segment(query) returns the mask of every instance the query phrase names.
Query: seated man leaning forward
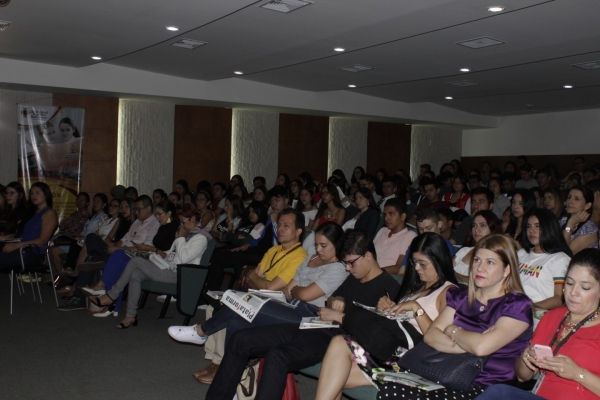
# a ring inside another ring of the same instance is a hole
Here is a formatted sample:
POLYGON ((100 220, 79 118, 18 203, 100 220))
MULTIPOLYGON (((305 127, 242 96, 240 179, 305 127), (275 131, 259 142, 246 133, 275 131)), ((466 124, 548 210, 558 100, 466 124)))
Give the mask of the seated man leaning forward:
MULTIPOLYGON (((335 329, 318 329, 300 330, 298 322, 248 328, 233 335, 226 349, 224 357, 207 394, 206 399, 228 399, 233 398, 249 358, 265 357, 265 361, 255 400, 281 399, 286 386, 286 377, 289 372, 311 366, 321 361, 328 347, 330 339, 339 332, 335 329)), ((338 252, 338 258, 343 261, 351 275, 342 284, 327 301, 327 306, 320 309, 319 313, 322 320, 338 322, 344 328, 344 317, 363 309, 354 305, 353 301, 375 307, 379 299, 386 293, 395 299, 399 291, 399 283, 378 266, 371 239, 361 230, 348 230, 343 235, 338 252)))
MULTIPOLYGON (((281 244, 273 247, 267 252, 256 269, 248 274, 248 283, 250 288, 255 289, 282 290, 293 278, 299 265, 303 262, 307 255, 300 240, 304 232, 304 217, 302 213, 294 209, 286 209, 279 214, 278 223, 278 240, 281 244)), ((233 333, 240 329, 247 328, 251 324, 229 308, 223 307, 210 318, 202 324, 189 327, 185 326, 173 326, 169 328, 168 332, 171 337, 178 341, 202 344, 207 340, 208 336, 225 328, 227 329, 226 344, 233 333)), ((260 319, 252 321, 260 324, 260 319)))

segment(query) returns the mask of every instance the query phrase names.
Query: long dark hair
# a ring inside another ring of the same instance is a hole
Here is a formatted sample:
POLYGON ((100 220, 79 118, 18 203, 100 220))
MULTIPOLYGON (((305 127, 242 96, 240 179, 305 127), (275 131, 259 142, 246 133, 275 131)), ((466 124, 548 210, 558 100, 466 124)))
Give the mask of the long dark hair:
POLYGON ((74 124, 71 118, 66 117, 62 119, 61 119, 58 125, 59 130, 60 129, 60 125, 65 124, 69 125, 72 128, 73 132, 73 137, 79 137, 81 136, 77 128, 74 124))
POLYGON ((572 250, 569 247, 563 235, 558 219, 551 210, 537 208, 527 216, 527 220, 523 222, 524 227, 522 235, 522 243, 523 247, 527 252, 531 252, 534 247, 530 241, 527 234, 527 226, 529 218, 533 216, 537 218, 539 222, 540 232, 540 247, 545 253, 552 254, 562 252, 571 257, 573 256, 572 250))
MULTIPOLYGON (((569 191, 567 195, 567 201, 568 197, 573 190, 577 190, 582 193, 585 200, 585 204, 589 203, 593 204, 587 211, 587 212, 590 217, 593 209, 593 205, 595 195, 588 187, 580 185, 574 185, 569 191)), ((589 220, 589 216, 585 222, 581 223, 573 230, 572 234, 574 234, 589 220)), ((564 228, 568 222, 568 216, 565 223, 561 228, 565 229, 564 228)))
POLYGON ((365 187, 359 187, 355 194, 356 197, 356 193, 359 193, 368 200, 369 204, 368 208, 371 209, 379 211, 379 209, 377 205, 377 203, 374 199, 371 190, 365 187))
MULTIPOLYGON (((329 192, 332 196, 332 200, 335 206, 338 208, 342 209, 343 207, 336 186, 330 183, 323 185, 323 187, 326 187, 329 192)), ((322 201, 321 200, 321 204, 315 217, 316 220, 320 219, 324 212, 327 207, 327 204, 322 201)))
MULTIPOLYGON (((527 219, 529 214, 537 207, 535 196, 530 190, 521 188, 515 190, 511 202, 514 201, 516 195, 520 195, 522 199, 523 203, 523 209, 524 211, 522 225, 522 231, 523 229, 523 222, 527 219)), ((509 234, 513 239, 515 236, 518 225, 518 219, 511 211, 510 222, 505 233, 509 234)), ((520 237, 518 240, 522 238, 520 237)))
POLYGON ((343 171, 341 169, 337 169, 333 171, 331 175, 334 176, 338 177, 338 178, 340 182, 340 186, 345 189, 348 185, 348 182, 343 171))
POLYGON ((116 232, 114 237, 109 239, 113 242, 118 242, 129 230, 132 224, 135 220, 134 202, 131 198, 125 197, 119 201, 119 205, 121 208, 122 203, 125 202, 127 203, 130 209, 130 215, 128 218, 124 218, 120 211, 118 217, 119 219, 118 224, 119 224, 116 232))
POLYGON ((18 199, 14 207, 10 206, 11 208, 6 210, 9 211, 13 211, 19 209, 25 209, 27 206, 27 197, 25 193, 25 191, 23 187, 19 182, 15 181, 8 183, 5 189, 10 187, 10 188, 14 189, 17 193, 18 199))
POLYGON ((236 232, 241 231, 249 233, 257 224, 261 223, 265 225, 267 220, 268 214, 268 210, 265 204, 259 201, 252 201, 245 210, 241 220, 236 228, 236 232), (252 209, 258 218, 256 223, 253 223, 250 219, 250 209, 252 209))
MULTIPOLYGON (((472 218, 472 225, 475 224, 475 219, 478 215, 484 218, 490 230, 490 235, 495 234, 502 234, 502 222, 492 211, 488 210, 482 210, 474 214, 472 218)), ((471 247, 475 245, 472 233, 473 229, 471 229, 467 238, 464 243, 464 246, 471 247)))
MULTIPOLYGON (((44 193, 45 201, 46 203, 49 208, 53 208, 53 198, 51 190, 49 186, 44 182, 35 182, 37 183, 32 184, 30 190, 30 192, 33 187, 36 187, 40 189, 44 193)), ((89 194, 87 198, 87 199, 89 203, 89 194)))
POLYGON ((243 217, 245 213, 245 208, 242 200, 239 196, 235 195, 231 195, 226 197, 226 198, 230 203, 233 209, 234 217, 238 217, 243 218, 243 217))
MULTIPOLYGON (((458 284, 454 270, 451 255, 445 240, 440 235, 430 232, 426 232, 413 239, 410 248, 410 254, 413 255, 418 252, 422 253, 428 258, 435 269, 439 280, 430 287, 430 293, 438 289, 446 282, 450 282, 458 286, 458 284)), ((409 261, 406 269, 397 300, 404 298, 424 287, 425 283, 420 278, 415 268, 411 266, 409 261)))
MULTIPOLYGON (((102 210, 101 211, 108 215, 108 208, 109 204, 107 196, 103 193, 97 193, 94 195, 94 199, 98 198, 105 204, 102 210)), ((96 214, 98 213, 94 212, 93 213, 90 218, 90 219, 96 214)))
POLYGON ((155 210, 156 212, 156 208, 160 208, 162 211, 166 213, 171 212, 171 224, 178 225, 179 223, 178 219, 176 218, 177 212, 177 208, 172 202, 167 199, 168 200, 163 200, 155 206, 155 210))
POLYGON ((357 183, 358 185, 359 181, 358 180, 363 176, 367 174, 362 166, 357 166, 353 169, 351 179, 351 183, 357 183), (358 169, 361 171, 361 174, 359 178, 357 178, 354 176, 354 172, 357 168, 358 169))
MULTIPOLYGON (((300 191, 300 196, 303 189, 304 190, 310 193, 311 197, 311 205, 314 205, 315 184, 306 184, 300 191)), ((299 198, 295 207, 298 211, 303 212, 305 207, 301 200, 299 198)))

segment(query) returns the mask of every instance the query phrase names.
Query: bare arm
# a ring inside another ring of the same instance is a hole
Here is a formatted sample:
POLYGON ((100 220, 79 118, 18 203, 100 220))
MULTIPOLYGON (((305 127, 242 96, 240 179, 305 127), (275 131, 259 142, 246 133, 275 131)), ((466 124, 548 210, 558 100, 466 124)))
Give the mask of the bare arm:
POLYGON ((493 329, 488 330, 483 333, 472 332, 464 329, 459 329, 455 330, 456 326, 452 324, 445 328, 444 332, 450 340, 453 331, 455 332, 453 336, 457 346, 470 353, 479 356, 486 356, 494 353, 511 342, 524 332, 529 327, 528 323, 509 317, 501 317, 495 324, 493 329))
POLYGON ((24 241, 17 243, 7 243, 4 247, 3 252, 9 252, 18 249, 26 245, 31 245, 46 246, 52 236, 56 230, 58 223, 58 218, 56 213, 53 209, 49 209, 51 210, 46 211, 42 217, 42 224, 40 232, 40 236, 34 239, 28 241, 24 241))
POLYGON ((108 245, 112 245, 112 238, 114 238, 118 229, 120 224, 120 220, 118 219, 114 224, 111 230, 107 236, 103 239, 106 244, 108 245))
POLYGON ((290 293, 292 297, 305 302, 311 301, 325 295, 325 293, 315 282, 306 287, 301 287, 297 286, 292 289, 290 293))
POLYGON ((563 290, 564 284, 554 284, 554 295, 551 297, 534 304, 534 307, 549 310, 562 306, 563 302, 563 290))

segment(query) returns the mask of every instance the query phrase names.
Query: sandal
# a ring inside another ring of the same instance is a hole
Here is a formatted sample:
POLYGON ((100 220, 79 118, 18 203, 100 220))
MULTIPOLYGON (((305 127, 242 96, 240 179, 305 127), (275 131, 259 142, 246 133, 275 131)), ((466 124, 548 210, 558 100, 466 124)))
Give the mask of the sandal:
POLYGON ((89 301, 95 305, 100 308, 102 308, 106 306, 110 306, 114 304, 116 301, 116 299, 112 299, 111 297, 106 294, 106 295, 111 301, 111 303, 107 304, 102 304, 100 300, 100 297, 91 297, 90 296, 89 301))

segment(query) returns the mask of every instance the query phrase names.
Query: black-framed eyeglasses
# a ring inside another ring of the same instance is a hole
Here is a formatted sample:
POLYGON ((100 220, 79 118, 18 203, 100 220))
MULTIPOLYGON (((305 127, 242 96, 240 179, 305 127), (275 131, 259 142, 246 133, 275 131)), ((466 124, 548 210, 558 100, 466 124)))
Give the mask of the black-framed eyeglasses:
POLYGON ((351 261, 343 261, 343 264, 347 267, 353 268, 354 267, 354 263, 359 259, 365 255, 360 255, 355 259, 351 261))

